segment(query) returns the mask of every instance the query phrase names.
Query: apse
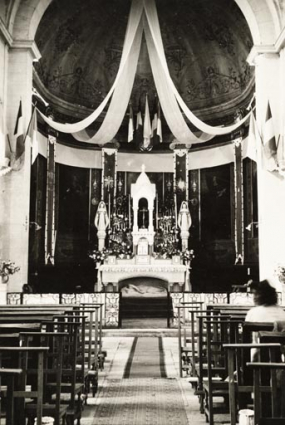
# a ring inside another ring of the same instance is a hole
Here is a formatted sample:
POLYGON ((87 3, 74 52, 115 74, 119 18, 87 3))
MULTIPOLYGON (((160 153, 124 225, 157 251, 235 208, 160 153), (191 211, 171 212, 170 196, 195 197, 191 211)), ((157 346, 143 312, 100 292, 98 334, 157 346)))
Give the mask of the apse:
MULTIPOLYGON (((157 0, 156 5, 165 53, 171 78, 188 107, 200 118, 214 125, 226 125, 232 122, 236 109, 247 106, 253 94, 254 88, 254 72, 246 60, 252 46, 252 38, 244 17, 234 1, 184 0, 178 2, 174 0, 157 0)), ((36 88, 56 110, 56 120, 63 122, 75 122, 86 116, 102 102, 114 82, 120 63, 131 2, 123 0, 105 2, 101 0, 73 1, 55 1, 49 6, 41 21, 36 34, 36 41, 42 56, 34 69, 34 83, 36 88), (106 31, 107 26, 113 30, 106 31)), ((152 74, 146 42, 143 36, 135 78, 130 100, 134 114, 144 109, 146 94, 148 98, 150 112, 154 111, 157 101, 157 92, 152 74)), ((128 110, 116 138, 124 149, 132 150, 137 148, 132 144, 128 144, 125 136, 128 124, 128 110)), ((163 116, 164 146, 158 149, 165 149, 173 139, 163 116)), ((89 129, 97 129, 104 116, 104 111, 98 120, 89 129)))

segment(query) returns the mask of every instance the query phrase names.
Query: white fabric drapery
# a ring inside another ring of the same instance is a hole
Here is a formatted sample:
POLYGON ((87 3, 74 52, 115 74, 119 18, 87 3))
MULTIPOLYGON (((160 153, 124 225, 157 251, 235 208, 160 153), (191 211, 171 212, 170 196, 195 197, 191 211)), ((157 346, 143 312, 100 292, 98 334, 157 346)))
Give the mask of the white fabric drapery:
MULTIPOLYGON (((201 138, 196 137, 187 125, 176 100, 174 92, 170 89, 168 81, 165 75, 165 70, 163 67, 156 49, 155 48, 150 32, 147 21, 144 19, 144 26, 145 34, 152 71, 158 95, 162 110, 168 125, 173 135, 178 141, 187 145, 191 145, 192 143, 210 140, 214 136, 208 135, 201 135, 201 138)), ((164 52, 163 55, 165 59, 164 52)))
POLYGON ((155 0, 133 0, 131 7, 120 66, 114 84, 104 100, 94 112, 82 121, 74 124, 63 124, 57 123, 41 114, 44 119, 52 128, 65 133, 73 133, 76 140, 102 145, 111 141, 115 136, 123 120, 131 94, 138 61, 143 28, 145 32, 151 66, 161 106, 170 130, 178 141, 187 145, 204 142, 218 135, 223 135, 233 132, 248 119, 250 113, 240 121, 230 126, 224 127, 214 127, 206 124, 192 113, 179 94, 170 76, 164 51, 155 0), (85 130, 91 123, 97 119, 111 98, 111 102, 103 122, 98 131, 90 138, 85 130), (181 112, 180 107, 188 120, 203 133, 198 137, 190 130, 181 112))
POLYGON ((90 143, 101 145, 105 144, 113 139, 116 135, 124 118, 128 105, 132 90, 139 56, 142 36, 142 21, 139 26, 128 58, 122 72, 117 86, 114 92, 107 112, 102 124, 99 129, 94 135, 95 136, 83 141, 87 141, 90 143))
MULTIPOLYGON (((133 154, 118 152, 117 161, 117 171, 128 172, 141 172, 143 163, 146 168, 146 172, 162 172, 173 173, 173 153, 167 153, 163 154, 157 153, 131 153, 133 154)), ((234 143, 230 143, 219 147, 210 147, 205 149, 194 151, 190 150, 188 154, 189 158, 189 170, 208 168, 219 166, 234 162, 234 143)), ((93 169, 102 169, 102 155, 101 150, 80 149, 71 147, 57 143, 57 152, 55 160, 57 163, 69 166, 93 169)), ((254 159, 251 154, 254 148, 255 141, 252 138, 248 137, 242 141, 242 153, 243 159, 248 158, 254 159)), ((39 145, 39 154, 46 157, 47 149, 47 138, 38 132, 37 137, 39 145)))
MULTIPOLYGON (((163 44, 160 29, 155 2, 155 0, 144 0, 144 9, 147 20, 148 27, 151 34, 151 38, 155 47, 157 55, 160 61, 161 66, 163 69, 163 75, 166 80, 165 83, 175 96, 176 99, 186 116, 192 124, 204 133, 215 136, 218 135, 224 135, 234 131, 244 123, 249 117, 250 113, 240 121, 230 126, 224 127, 216 127, 208 125, 195 116, 184 102, 177 90, 170 76, 164 52, 163 44)), ((208 137, 202 134, 200 142, 208 137)), ((145 32, 147 35, 147 25, 145 25, 145 32)))

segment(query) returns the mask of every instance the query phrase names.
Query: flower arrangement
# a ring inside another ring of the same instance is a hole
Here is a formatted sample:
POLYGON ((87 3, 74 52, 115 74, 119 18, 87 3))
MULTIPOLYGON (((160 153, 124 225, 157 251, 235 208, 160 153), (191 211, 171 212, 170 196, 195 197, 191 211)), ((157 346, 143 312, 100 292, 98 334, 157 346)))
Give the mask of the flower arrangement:
POLYGON ((181 253, 182 258, 184 262, 186 262, 190 261, 190 262, 195 258, 194 251, 193 249, 189 250, 186 250, 181 253))
POLYGON ((283 283, 284 285, 285 283, 285 266, 279 265, 278 265, 275 271, 275 275, 278 277, 279 281, 283 283))
POLYGON ((99 263, 102 264, 105 259, 110 256, 114 256, 118 258, 132 258, 133 254, 131 248, 131 246, 125 242, 119 243, 121 244, 113 242, 109 248, 105 248, 101 251, 97 250, 90 251, 89 256, 89 257, 93 259, 95 263, 99 263))
POLYGON ((108 255, 112 255, 117 257, 118 258, 127 258, 127 257, 131 258, 133 255, 133 253, 130 245, 126 242, 122 242, 120 243, 113 241, 109 248, 106 251, 108 255))
POLYGON ((171 258, 174 256, 180 256, 180 257, 185 264, 189 264, 195 256, 194 254, 194 250, 193 249, 189 250, 181 251, 174 246, 169 245, 165 244, 161 244, 161 246, 158 246, 159 250, 158 252, 154 253, 154 257, 157 258, 162 258, 164 259, 171 258))
POLYGON ((1 260, 0 263, 0 273, 2 280, 3 284, 4 283, 8 282, 9 278, 9 275, 13 274, 19 271, 20 269, 20 267, 16 266, 14 262, 12 262, 9 260, 1 260))
POLYGON ((102 263, 106 257, 105 249, 101 250, 103 251, 95 250, 89 252, 89 257, 94 260, 95 263, 102 263))

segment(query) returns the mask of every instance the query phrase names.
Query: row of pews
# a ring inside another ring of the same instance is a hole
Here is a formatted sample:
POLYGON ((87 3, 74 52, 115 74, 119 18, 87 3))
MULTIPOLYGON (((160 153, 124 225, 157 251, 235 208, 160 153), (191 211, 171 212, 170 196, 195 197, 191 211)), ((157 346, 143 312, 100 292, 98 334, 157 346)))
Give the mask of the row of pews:
POLYGON ((86 303, 78 305, 38 305, 0 306, 0 407, 1 417, 6 425, 26 425, 42 424, 42 417, 52 417, 55 425, 65 424, 70 425, 76 423, 80 425, 81 413, 91 391, 94 397, 98 386, 98 370, 104 368, 104 360, 107 353, 103 350, 102 337, 102 304, 90 304, 86 303))
POLYGON ((248 409, 254 411, 254 425, 285 425, 285 365, 284 360, 285 332, 274 330, 284 323, 254 323, 244 321, 250 305, 211 304, 205 305, 199 302, 185 302, 178 305, 178 336, 179 368, 181 377, 187 376, 194 389, 200 404, 200 412, 205 415, 205 420, 211 425, 221 421, 235 425, 239 422, 239 412, 248 409), (252 332, 258 333, 258 344, 252 344, 252 332))

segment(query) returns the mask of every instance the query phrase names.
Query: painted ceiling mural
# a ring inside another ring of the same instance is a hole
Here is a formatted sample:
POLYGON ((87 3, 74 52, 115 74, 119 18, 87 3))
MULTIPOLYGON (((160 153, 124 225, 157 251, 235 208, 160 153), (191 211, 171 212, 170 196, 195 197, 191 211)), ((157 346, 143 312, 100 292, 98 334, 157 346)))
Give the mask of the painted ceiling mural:
MULTIPOLYGON (((156 0, 163 41, 169 69, 176 86, 189 107, 196 111, 212 107, 218 107, 230 101, 243 98, 244 93, 248 93, 248 98, 252 95, 254 80, 253 70, 247 64, 246 59, 252 46, 252 41, 249 29, 241 12, 233 0, 160 0, 156 0)), ((47 10, 39 26, 36 36, 36 41, 43 58, 35 66, 36 73, 49 93, 69 103, 93 109, 102 101, 115 79, 121 56, 130 5, 130 0, 72 0, 55 0, 47 10)), ((145 93, 148 93, 150 109, 154 107, 156 92, 150 66, 146 44, 143 39, 132 96, 132 101, 134 112, 144 105, 145 93)))

